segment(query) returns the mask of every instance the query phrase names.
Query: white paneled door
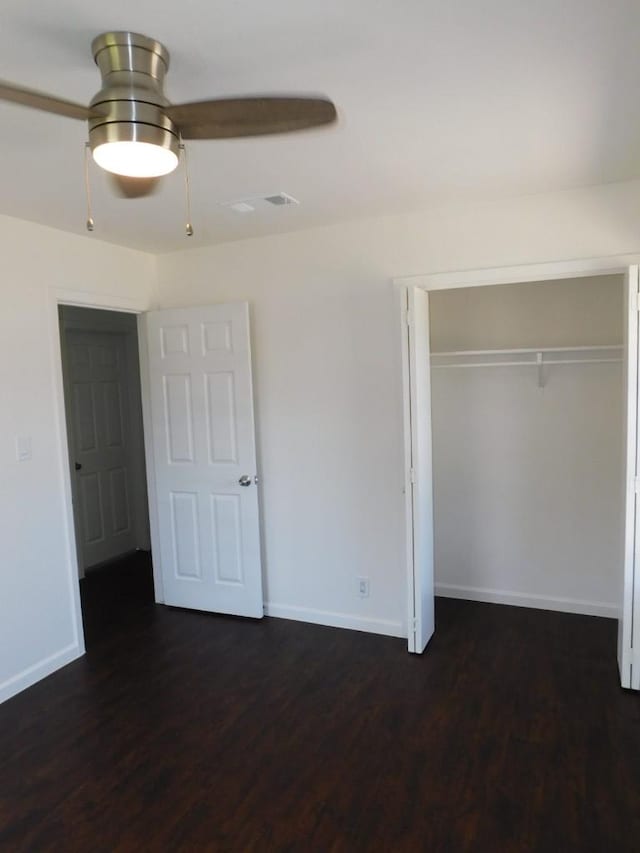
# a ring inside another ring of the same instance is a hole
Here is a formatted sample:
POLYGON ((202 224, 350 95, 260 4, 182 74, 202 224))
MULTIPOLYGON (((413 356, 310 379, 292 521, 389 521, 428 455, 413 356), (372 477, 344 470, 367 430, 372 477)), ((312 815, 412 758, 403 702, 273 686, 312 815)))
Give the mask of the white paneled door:
POLYGON ((263 616, 257 476, 253 406, 248 304, 231 304, 149 312, 146 316, 149 357, 150 405, 159 542, 154 544, 154 560, 161 563, 165 604, 201 610, 253 617, 263 616))
POLYGON ((70 447, 73 472, 74 502, 78 516, 76 527, 83 570, 136 549, 136 533, 132 515, 129 447, 128 370, 124 335, 68 330, 65 335, 66 363, 65 371, 67 419, 70 429, 70 447))
POLYGON ((405 448, 407 467, 406 489, 408 530, 408 581, 410 604, 408 638, 410 652, 423 653, 435 629, 434 600, 434 539, 432 465, 429 298, 427 293, 419 288, 409 287, 406 294, 406 302, 402 314, 405 334, 403 339, 406 350, 404 354, 405 448))

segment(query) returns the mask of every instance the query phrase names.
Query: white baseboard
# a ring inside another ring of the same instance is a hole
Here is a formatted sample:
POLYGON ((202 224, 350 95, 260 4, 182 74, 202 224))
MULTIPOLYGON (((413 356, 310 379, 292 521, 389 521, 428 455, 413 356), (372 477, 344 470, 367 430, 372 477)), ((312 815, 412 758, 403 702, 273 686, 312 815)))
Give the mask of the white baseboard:
POLYGON ((305 607, 282 605, 271 602, 264 602, 264 609, 265 615, 326 626, 342 628, 401 638, 406 638, 407 634, 401 623, 388 620, 367 618, 352 614, 328 611, 323 611, 305 607))
POLYGON ((72 644, 18 673, 0 684, 0 703, 3 702, 81 656, 84 651, 76 644, 72 644))
POLYGON ((489 603, 493 603, 586 615, 599 616, 618 619, 620 614, 618 606, 612 603, 591 601, 558 597, 553 597, 535 594, 526 594, 505 590, 501 590, 437 583, 435 587, 435 594, 444 597, 468 600, 489 603))

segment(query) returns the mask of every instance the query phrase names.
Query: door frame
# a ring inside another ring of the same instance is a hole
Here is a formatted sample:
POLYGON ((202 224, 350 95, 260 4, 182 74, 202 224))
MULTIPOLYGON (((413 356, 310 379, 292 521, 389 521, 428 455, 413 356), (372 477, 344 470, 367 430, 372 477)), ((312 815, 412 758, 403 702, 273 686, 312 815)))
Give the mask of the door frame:
MULTIPOLYGON (((144 313, 151 308, 147 300, 134 298, 125 295, 105 294, 61 288, 54 288, 49 291, 48 307, 49 317, 51 364, 56 424, 57 463, 62 485, 62 495, 66 551, 68 589, 74 628, 74 639, 80 655, 85 652, 84 633, 80 598, 78 553, 72 495, 71 473, 69 463, 69 437, 67 427, 65 406, 61 332, 58 310, 60 305, 128 313, 137 315, 139 360, 143 417, 143 435, 147 473, 148 506, 151 542, 157 541, 157 513, 154 482, 152 437, 148 425, 148 386, 144 313)), ((153 571, 156 603, 163 603, 163 589, 160 568, 154 560, 153 571)))
POLYGON ((413 561, 413 522, 412 489, 410 462, 412 457, 411 432, 411 407, 413 403, 409 378, 409 329, 407 317, 408 292, 410 288, 418 288, 428 292, 462 288, 512 284, 578 278, 599 275, 625 275, 629 267, 640 263, 640 254, 630 254, 489 268, 467 269, 393 278, 393 286, 396 298, 395 314, 400 317, 400 339, 402 374, 404 455, 403 486, 404 500, 403 505, 405 538, 401 559, 405 564, 409 637, 408 650, 413 653, 411 624, 414 614, 415 596, 421 591, 416 588, 413 561))

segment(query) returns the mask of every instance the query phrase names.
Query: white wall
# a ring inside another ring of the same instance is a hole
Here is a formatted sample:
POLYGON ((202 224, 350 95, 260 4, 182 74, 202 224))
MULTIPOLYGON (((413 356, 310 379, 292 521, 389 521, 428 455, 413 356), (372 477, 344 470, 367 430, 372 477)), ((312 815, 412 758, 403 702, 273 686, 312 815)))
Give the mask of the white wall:
MULTIPOLYGON (((622 593, 623 496, 622 439, 622 364, 583 364, 546 367, 544 388, 538 387, 535 367, 432 368, 432 386, 436 589, 440 594, 617 617, 622 593)), ((623 343, 622 275, 589 279, 444 291, 431 294, 431 332, 440 350, 613 345, 623 343)))
POLYGON ((631 253, 640 249, 640 181, 631 183, 369 220, 159 256, 158 305, 176 306, 246 298, 252 305, 254 368, 259 454, 261 462, 266 594, 274 613, 392 633, 406 633, 406 601, 403 529, 403 466, 398 318, 390 279, 402 275, 631 253), (358 599, 355 578, 360 574, 371 578, 371 598, 358 599))
POLYGON ((429 295, 431 352, 491 349, 587 346, 608 346, 622 343, 623 299, 621 275, 609 275, 550 281, 435 291, 429 295))
POLYGON ((134 299, 148 305, 153 287, 154 259, 136 252, 0 216, 0 255, 2 259, 2 310, 0 314, 0 520, 0 701, 77 656, 82 649, 72 614, 72 596, 77 594, 77 582, 69 571, 71 558, 63 505, 63 459, 60 455, 55 385, 60 376, 57 318, 51 295, 58 289, 99 294, 106 301, 115 296, 125 304, 134 299), (17 463, 15 441, 17 435, 31 435, 33 461, 17 463))
POLYGON ((551 367, 544 389, 539 389, 533 367, 432 370, 435 549, 436 592, 442 595, 617 617, 622 597, 623 506, 622 501, 622 365, 601 365, 551 367))

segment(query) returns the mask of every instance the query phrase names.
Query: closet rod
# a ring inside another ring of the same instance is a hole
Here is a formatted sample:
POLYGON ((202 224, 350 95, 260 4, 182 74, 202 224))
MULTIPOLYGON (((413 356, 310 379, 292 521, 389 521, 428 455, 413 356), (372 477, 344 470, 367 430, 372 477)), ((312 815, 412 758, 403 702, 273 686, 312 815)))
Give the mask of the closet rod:
POLYGON ((489 355, 515 354, 532 354, 554 352, 580 352, 614 350, 622 350, 624 345, 616 344, 614 345, 580 346, 570 347, 546 347, 507 349, 462 350, 448 351, 432 351, 431 357, 448 357, 489 355))
POLYGON ((622 362, 623 345, 603 346, 562 347, 554 348, 548 347, 493 350, 478 350, 435 352, 431 353, 431 367, 435 369, 472 368, 528 367, 536 367, 538 388, 543 388, 545 384, 545 370, 550 366, 589 364, 609 364, 622 362))
MULTIPOLYGON (((535 361, 496 361, 492 362, 465 362, 449 364, 438 364, 432 362, 431 366, 437 369, 454 368, 499 367, 511 366, 530 367, 538 367, 539 363, 535 361)), ((542 366, 575 364, 590 364, 619 363, 623 362, 621 358, 605 359, 574 359, 556 360, 548 359, 543 361, 542 366)))

